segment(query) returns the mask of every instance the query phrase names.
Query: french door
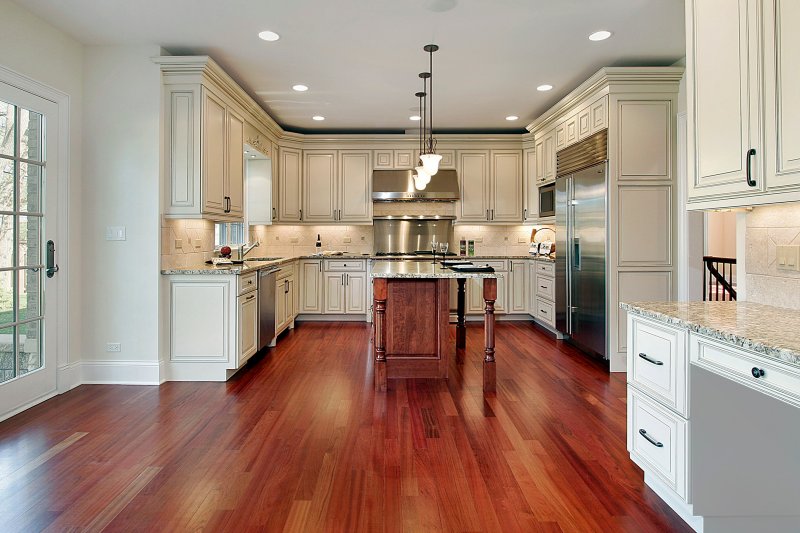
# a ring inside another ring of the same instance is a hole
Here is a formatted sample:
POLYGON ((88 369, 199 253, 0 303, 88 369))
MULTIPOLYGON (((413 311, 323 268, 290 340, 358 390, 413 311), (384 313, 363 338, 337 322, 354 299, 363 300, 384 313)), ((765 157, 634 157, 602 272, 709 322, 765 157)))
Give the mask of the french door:
POLYGON ((0 81, 0 420, 11 414, 52 396, 57 391, 57 268, 55 264, 55 223, 57 219, 57 164, 58 107, 55 103, 0 81))

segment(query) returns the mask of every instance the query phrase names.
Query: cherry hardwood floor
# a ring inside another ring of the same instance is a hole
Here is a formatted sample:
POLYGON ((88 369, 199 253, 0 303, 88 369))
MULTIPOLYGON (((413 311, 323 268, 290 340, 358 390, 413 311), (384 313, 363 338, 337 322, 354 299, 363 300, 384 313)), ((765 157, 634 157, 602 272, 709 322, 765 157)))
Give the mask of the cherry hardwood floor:
POLYGON ((280 339, 277 348, 251 362, 227 383, 167 383, 159 387, 86 385, 50 400, 0 424, 0 531, 173 531, 424 532, 429 531, 490 532, 691 531, 642 481, 642 472, 630 461, 626 448, 625 376, 608 374, 602 364, 549 337, 530 323, 504 322, 496 327, 497 393, 483 397, 482 384, 483 326, 468 326, 466 363, 457 367, 452 357, 449 380, 390 380, 388 393, 374 393, 369 325, 358 323, 303 323, 280 339))

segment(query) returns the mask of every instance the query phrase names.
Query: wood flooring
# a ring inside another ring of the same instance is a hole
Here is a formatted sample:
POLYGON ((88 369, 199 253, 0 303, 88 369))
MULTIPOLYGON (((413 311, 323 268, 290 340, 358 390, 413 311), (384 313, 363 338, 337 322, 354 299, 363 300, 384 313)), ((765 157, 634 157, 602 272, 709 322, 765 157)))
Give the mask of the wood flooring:
POLYGON ((496 327, 497 393, 482 394, 483 326, 467 326, 467 357, 460 367, 452 356, 449 380, 390 380, 388 393, 374 393, 369 325, 358 323, 302 323, 279 340, 277 348, 257 357, 227 383, 166 383, 161 386, 83 385, 0 424, 0 531, 88 531, 497 532, 691 531, 643 482, 641 471, 630 461, 626 448, 625 375, 609 375, 603 364, 548 336, 529 322, 504 322, 496 327))

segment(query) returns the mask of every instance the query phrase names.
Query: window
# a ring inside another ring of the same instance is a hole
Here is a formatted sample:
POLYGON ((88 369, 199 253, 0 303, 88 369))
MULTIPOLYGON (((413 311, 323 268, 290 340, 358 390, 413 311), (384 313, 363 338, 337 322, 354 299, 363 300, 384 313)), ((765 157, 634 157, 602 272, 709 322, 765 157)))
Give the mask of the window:
POLYGON ((244 224, 242 223, 215 223, 215 247, 218 248, 224 246, 237 246, 246 243, 244 224))

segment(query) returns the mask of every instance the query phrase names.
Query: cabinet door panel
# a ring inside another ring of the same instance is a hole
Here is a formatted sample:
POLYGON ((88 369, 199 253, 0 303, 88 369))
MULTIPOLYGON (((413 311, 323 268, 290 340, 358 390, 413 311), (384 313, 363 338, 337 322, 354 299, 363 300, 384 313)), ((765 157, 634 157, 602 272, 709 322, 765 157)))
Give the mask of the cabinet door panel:
POLYGON ((286 285, 285 280, 276 281, 276 291, 275 295, 276 301, 275 319, 276 325, 276 331, 280 331, 286 323, 287 315, 286 285))
POLYGON ((509 305, 509 312, 514 313, 525 313, 527 309, 528 273, 528 261, 511 261, 511 271, 509 275, 508 293, 509 305))
POLYGON ((523 160, 524 166, 523 171, 525 203, 523 216, 525 221, 532 221, 538 219, 538 187, 536 179, 536 157, 535 149, 526 149, 523 155, 523 160))
POLYGON ((556 151, 563 149, 567 146, 566 133, 566 123, 562 123, 557 126, 555 130, 555 147, 556 151))
POLYGON ((588 106, 578 113, 577 118, 577 130, 578 140, 581 140, 590 135, 591 129, 591 122, 590 118, 591 116, 590 107, 588 106))
POLYGON ((336 207, 336 152, 310 152, 306 151, 304 155, 304 200, 303 204, 304 208, 303 221, 333 221, 336 207))
POLYGON ((362 314, 366 313, 366 287, 367 277, 365 272, 358 273, 346 273, 346 313, 351 314, 362 314))
POLYGON ((556 176, 556 157, 554 141, 554 133, 551 131, 544 139, 544 181, 546 182, 553 181, 556 176))
POLYGON ((758 150, 752 165, 752 177, 760 182, 762 177, 759 169, 762 159, 757 133, 758 127, 758 106, 749 102, 758 102, 759 94, 750 84, 759 78, 756 72, 750 72, 750 46, 757 47, 755 36, 751 42, 748 10, 751 0, 690 0, 687 4, 687 63, 690 178, 689 197, 694 198, 759 191, 759 187, 749 187, 746 182, 746 153, 751 147, 758 150))
POLYGON ((300 313, 322 313, 322 288, 321 261, 302 261, 300 274, 301 278, 300 285, 300 313))
MULTIPOLYGON (((483 314, 485 310, 485 301, 483 298, 483 279, 469 278, 466 285, 467 295, 466 293, 467 313, 474 314, 483 314)), ((495 314, 506 314, 507 287, 506 278, 508 272, 496 272, 499 276, 497 279, 497 298, 495 302, 495 314)))
POLYGON ((461 187, 461 221, 488 221, 488 207, 489 151, 465 151, 459 153, 459 172, 461 187))
POLYGON ((226 108, 224 102, 209 91, 204 88, 203 93, 202 142, 202 200, 204 213, 222 214, 225 208, 226 144, 226 108))
POLYGON ((243 158, 244 136, 244 119, 228 108, 227 117, 227 170, 225 184, 226 194, 229 198, 229 214, 242 217, 244 213, 244 167, 243 158))
POLYGON ((607 105, 608 97, 604 96, 593 103, 590 108, 590 119, 591 123, 590 128, 590 134, 593 134, 607 127, 607 105))
POLYGON ((490 207, 491 211, 491 221, 498 222, 520 222, 522 218, 522 176, 521 153, 517 151, 493 151, 491 155, 492 161, 491 200, 490 207))
POLYGON ((797 65, 800 60, 800 34, 796 31, 800 22, 800 3, 795 0, 774 0, 765 2, 765 93, 766 113, 765 120, 767 139, 765 150, 768 155, 766 180, 768 188, 775 189, 800 186, 800 88, 800 70, 797 65), (774 29, 771 22, 775 20, 774 29))
MULTIPOLYGON (((546 180, 545 169, 545 146, 544 137, 540 140, 537 140, 535 144, 535 168, 536 182, 539 184, 546 180)), ((538 199, 537 204, 538 206, 538 199)))
POLYGON ((394 150, 394 168, 399 169, 409 169, 415 166, 414 154, 414 150, 394 150))
POLYGON ((344 273, 331 273, 325 272, 324 277, 325 298, 324 305, 325 313, 345 313, 344 279, 344 273))
POLYGON ((573 144, 578 141, 578 114, 574 114, 568 118, 565 124, 565 136, 566 146, 569 146, 573 144))
POLYGON ((300 150, 288 148, 280 148, 280 163, 279 174, 280 178, 279 197, 280 199, 278 207, 280 221, 301 221, 301 176, 301 154, 300 150))
POLYGON ((239 356, 239 366, 257 351, 258 343, 258 303, 256 293, 252 293, 248 295, 239 297, 239 310, 238 323, 239 345, 240 349, 239 356))
POLYGON ((341 151, 339 155, 340 161, 339 184, 339 212, 336 217, 336 221, 357 222, 369 222, 372 218, 372 201, 371 197, 372 165, 369 151, 341 151))

